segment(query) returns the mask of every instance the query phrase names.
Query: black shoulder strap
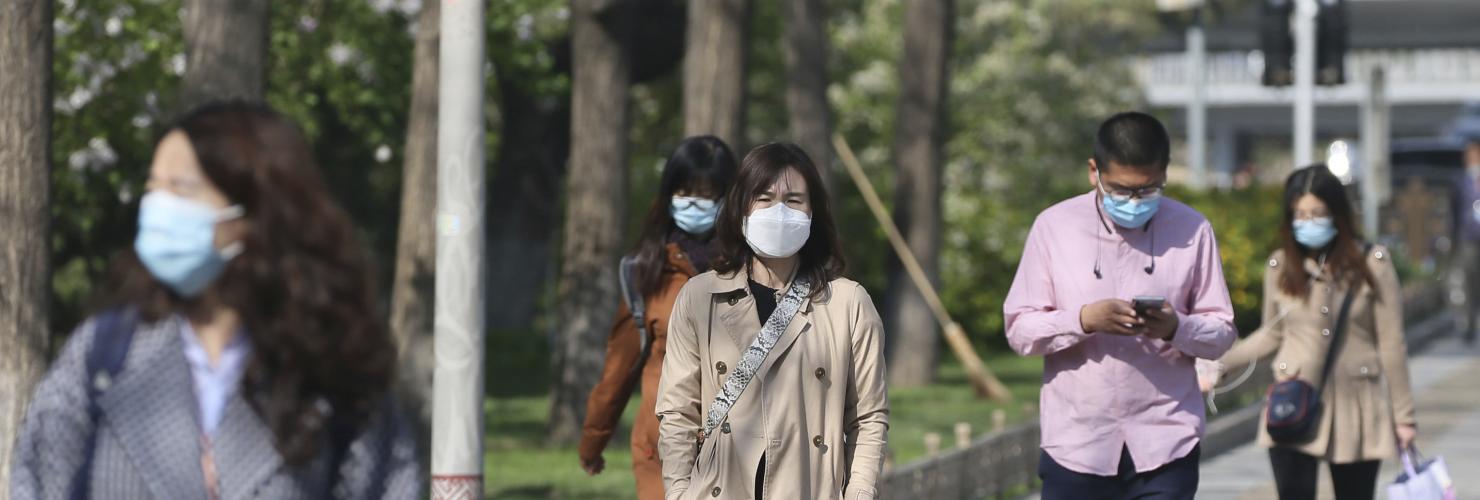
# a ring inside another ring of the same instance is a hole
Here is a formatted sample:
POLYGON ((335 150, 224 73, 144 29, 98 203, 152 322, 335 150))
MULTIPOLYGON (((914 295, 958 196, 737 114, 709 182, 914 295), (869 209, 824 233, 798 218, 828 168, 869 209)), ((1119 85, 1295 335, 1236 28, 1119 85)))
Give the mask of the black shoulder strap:
MULTIPOLYGON (((1316 387, 1316 395, 1319 396, 1333 369, 1337 355, 1342 346, 1341 342, 1343 338, 1351 305, 1359 291, 1359 287, 1348 286, 1334 326, 1332 330, 1332 339, 1326 355, 1325 363, 1322 368, 1322 373, 1316 387)), ((1372 243, 1364 243, 1363 252, 1364 258, 1372 249, 1372 243)))
POLYGON ((649 331, 645 315, 646 311, 644 299, 634 280, 635 269, 637 264, 637 257, 629 255, 622 258, 620 262, 619 275, 619 281, 623 299, 626 303, 639 332, 640 342, 639 359, 629 376, 635 376, 639 375, 651 352, 652 337, 649 331))
POLYGON ((330 498, 338 498, 336 490, 340 484, 343 473, 342 469, 348 458, 350 448, 360 428, 351 416, 344 412, 336 411, 329 416, 327 429, 331 463, 329 487, 330 498))
POLYGON ((85 442, 82 461, 73 478, 70 496, 71 500, 85 500, 89 493, 91 472, 97 437, 97 428, 102 414, 98 401, 101 393, 108 389, 121 371, 135 333, 137 321, 137 313, 134 309, 116 308, 103 311, 94 318, 92 344, 86 355, 88 410, 92 429, 85 442))

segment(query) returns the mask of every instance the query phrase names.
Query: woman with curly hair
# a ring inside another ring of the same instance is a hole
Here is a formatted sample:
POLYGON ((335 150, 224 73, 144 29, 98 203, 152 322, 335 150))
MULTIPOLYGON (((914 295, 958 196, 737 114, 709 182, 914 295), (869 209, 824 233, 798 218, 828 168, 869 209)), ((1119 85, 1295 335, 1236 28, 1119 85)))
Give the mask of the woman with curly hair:
POLYGON ((375 304, 375 290, 349 218, 326 191, 301 130, 265 105, 232 102, 205 105, 184 116, 156 145, 133 249, 120 260, 116 299, 77 329, 36 391, 17 442, 11 479, 13 498, 175 499, 180 498, 320 499, 325 498, 413 498, 423 493, 412 429, 389 396, 396 352, 375 304))

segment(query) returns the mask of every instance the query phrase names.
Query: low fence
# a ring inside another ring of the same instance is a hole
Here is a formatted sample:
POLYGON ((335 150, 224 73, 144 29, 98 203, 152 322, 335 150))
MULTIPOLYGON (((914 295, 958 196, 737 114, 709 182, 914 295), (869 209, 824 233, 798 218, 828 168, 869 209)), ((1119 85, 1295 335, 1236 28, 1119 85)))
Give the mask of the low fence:
MULTIPOLYGON (((997 430, 968 442, 964 436, 958 436, 958 446, 954 449, 930 453, 928 457, 887 471, 880 486, 880 498, 887 500, 919 499, 942 500, 970 500, 1016 498, 1036 491, 1039 486, 1038 476, 1040 428, 1036 419, 1010 428, 995 425, 997 430)), ((1256 368, 1255 374, 1237 390, 1219 397, 1220 404, 1226 400, 1228 406, 1220 416, 1211 419, 1204 440, 1203 458, 1207 459, 1252 441, 1257 432, 1258 412, 1252 404, 1273 379, 1269 370, 1256 368)), ((1424 283, 1404 289, 1405 320, 1411 350, 1416 350, 1446 332, 1451 324, 1447 314, 1444 288, 1433 283, 1424 283)), ((926 442, 928 448, 938 448, 938 436, 935 443, 926 442)))
POLYGON ((887 474, 880 489, 880 499, 969 499, 1010 498, 1036 489, 1040 434, 1037 420, 979 437, 967 446, 940 453, 894 469, 887 474))

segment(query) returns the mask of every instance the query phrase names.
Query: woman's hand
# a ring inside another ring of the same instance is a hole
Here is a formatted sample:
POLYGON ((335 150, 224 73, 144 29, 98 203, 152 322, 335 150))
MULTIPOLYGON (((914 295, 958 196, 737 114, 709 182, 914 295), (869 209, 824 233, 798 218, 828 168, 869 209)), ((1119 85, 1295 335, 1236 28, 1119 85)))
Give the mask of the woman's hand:
POLYGON ((1223 367, 1222 363, 1214 360, 1209 360, 1198 358, 1195 362, 1195 367, 1198 379, 1200 391, 1205 394, 1211 391, 1221 379, 1223 372, 1223 367))
POLYGON ((1406 424, 1404 425, 1398 425, 1396 429, 1396 436, 1400 450, 1407 450, 1411 448, 1417 437, 1416 425, 1406 424))
POLYGON ((604 457, 598 456, 596 458, 589 460, 583 459, 581 466, 589 476, 594 476, 599 474, 603 471, 605 466, 604 457))

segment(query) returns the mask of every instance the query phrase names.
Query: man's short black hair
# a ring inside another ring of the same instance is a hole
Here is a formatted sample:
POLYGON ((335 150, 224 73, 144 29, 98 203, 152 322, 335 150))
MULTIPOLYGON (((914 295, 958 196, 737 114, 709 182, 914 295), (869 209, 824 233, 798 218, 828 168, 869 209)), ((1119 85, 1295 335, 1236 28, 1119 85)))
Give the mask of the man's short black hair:
POLYGON ((1111 163, 1145 169, 1166 170, 1170 160, 1170 141, 1167 131, 1160 121, 1146 113, 1131 111, 1114 114, 1101 124, 1096 134, 1094 146, 1094 160, 1100 169, 1109 169, 1111 163))

